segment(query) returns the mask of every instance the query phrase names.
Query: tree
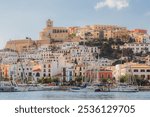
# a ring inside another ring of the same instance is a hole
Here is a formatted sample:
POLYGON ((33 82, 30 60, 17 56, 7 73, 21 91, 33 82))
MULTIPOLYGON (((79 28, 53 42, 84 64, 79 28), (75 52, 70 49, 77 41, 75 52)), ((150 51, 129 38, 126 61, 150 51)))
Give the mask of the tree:
POLYGON ((127 75, 122 76, 120 78, 120 82, 123 83, 127 83, 128 79, 127 75))
POLYGON ((135 39, 131 37, 130 37, 127 43, 131 43, 135 42, 135 39))
POLYGON ((108 79, 104 78, 101 78, 101 82, 104 83, 108 83, 108 79))
POLYGON ((38 83, 45 84, 53 82, 52 81, 52 79, 50 77, 46 78, 42 77, 44 78, 38 79, 38 83))
POLYGON ((110 57, 111 54, 109 53, 113 53, 113 50, 110 44, 108 43, 104 43, 101 48, 101 51, 100 56, 110 58, 111 56, 110 57))
POLYGON ((77 83, 78 84, 82 84, 82 77, 81 76, 77 76, 79 77, 75 78, 75 80, 77 83))
POLYGON ((120 39, 115 39, 115 44, 118 45, 124 45, 124 42, 120 39))
POLYGON ((59 78, 54 78, 53 77, 52 82, 55 82, 57 85, 60 81, 59 78))

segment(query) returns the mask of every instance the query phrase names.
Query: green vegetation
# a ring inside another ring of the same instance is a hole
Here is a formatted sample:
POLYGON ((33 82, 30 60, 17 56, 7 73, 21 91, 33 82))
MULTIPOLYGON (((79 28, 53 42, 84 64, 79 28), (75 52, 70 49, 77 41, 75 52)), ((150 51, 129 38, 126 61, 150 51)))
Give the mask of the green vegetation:
POLYGON ((82 77, 81 76, 77 76, 79 77, 75 78, 75 82, 78 84, 82 84, 82 77))
POLYGON ((101 77, 100 82, 105 84, 110 83, 112 83, 114 79, 108 78, 102 78, 101 77))
POLYGON ((44 77, 40 79, 38 79, 38 83, 45 84, 52 83, 53 82, 57 84, 59 84, 60 81, 59 78, 53 78, 49 77, 45 78, 44 77))
MULTIPOLYGON (((109 40, 105 39, 97 40, 95 38, 93 42, 93 40, 89 40, 85 42, 81 42, 78 44, 83 45, 94 47, 93 46, 99 47, 101 51, 100 51, 99 55, 100 57, 104 57, 110 59, 120 59, 122 57, 127 57, 127 58, 124 62, 130 61, 133 59, 133 54, 134 56, 132 49, 129 49, 129 48, 121 50, 120 47, 120 45, 124 45, 124 42, 120 39, 114 39, 110 38, 109 40), (116 48, 115 49, 111 47, 116 46, 116 48)), ((130 39, 129 42, 134 42, 134 40, 132 39, 130 39)), ((123 62, 122 60, 119 63, 123 62)), ((98 57, 97 55, 96 57, 98 57)), ((118 62, 117 60, 116 62, 118 62)))
POLYGON ((128 79, 127 76, 121 76, 120 81, 120 83, 127 83, 128 79))

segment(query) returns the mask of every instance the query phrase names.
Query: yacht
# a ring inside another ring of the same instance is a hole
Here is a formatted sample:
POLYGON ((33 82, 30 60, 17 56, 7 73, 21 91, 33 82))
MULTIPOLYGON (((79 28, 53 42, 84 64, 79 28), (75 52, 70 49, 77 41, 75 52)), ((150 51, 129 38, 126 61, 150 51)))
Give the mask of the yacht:
POLYGON ((123 83, 121 84, 119 84, 115 87, 109 89, 110 92, 138 92, 139 90, 137 86, 130 85, 123 83))
POLYGON ((27 85, 28 87, 28 91, 43 91, 43 89, 42 85, 36 84, 29 84, 27 85))
POLYGON ((100 88, 97 86, 82 86, 80 87, 76 87, 70 88, 70 91, 73 92, 98 92, 96 91, 100 88))
POLYGON ((28 86, 25 84, 17 84, 13 85, 15 86, 15 91, 18 92, 27 92, 28 90, 28 86))
POLYGON ((55 90, 59 90, 61 88, 58 86, 52 86, 39 84, 32 84, 28 85, 28 91, 48 91, 55 90))

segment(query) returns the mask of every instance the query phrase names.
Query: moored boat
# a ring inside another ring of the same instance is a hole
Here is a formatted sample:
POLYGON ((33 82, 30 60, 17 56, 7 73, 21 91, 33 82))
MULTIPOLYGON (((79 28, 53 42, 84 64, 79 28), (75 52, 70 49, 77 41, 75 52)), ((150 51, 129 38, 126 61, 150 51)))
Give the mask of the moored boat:
POLYGON ((119 84, 115 87, 109 89, 110 92, 138 92, 139 90, 137 86, 130 85, 123 83, 121 84, 119 84))
POLYGON ((0 84, 0 92, 15 92, 16 91, 15 86, 12 85, 11 82, 5 81, 1 81, 0 84))

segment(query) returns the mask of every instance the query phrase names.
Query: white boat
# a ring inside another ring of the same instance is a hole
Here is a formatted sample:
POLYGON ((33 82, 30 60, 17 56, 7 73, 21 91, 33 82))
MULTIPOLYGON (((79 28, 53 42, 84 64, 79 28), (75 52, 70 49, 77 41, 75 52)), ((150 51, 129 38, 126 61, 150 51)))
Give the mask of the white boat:
POLYGON ((41 85, 37 84, 30 84, 32 85, 28 85, 28 91, 43 91, 43 87, 41 85))
POLYGON ((15 86, 12 85, 11 82, 5 81, 1 81, 0 84, 0 92, 15 92, 15 86))
POLYGON ((85 87, 76 87, 70 88, 70 91, 73 92, 94 92, 98 89, 100 89, 96 86, 87 86, 85 87))
POLYGON ((43 90, 46 91, 55 90, 59 90, 60 88, 60 86, 52 86, 45 84, 41 85, 42 88, 43 86, 43 90))
POLYGON ((139 90, 137 86, 129 85, 124 83, 122 84, 118 84, 116 87, 112 88, 109 89, 110 92, 138 92, 139 90))
POLYGON ((28 88, 26 84, 19 84, 15 86, 15 91, 18 92, 24 92, 28 91, 28 88))

